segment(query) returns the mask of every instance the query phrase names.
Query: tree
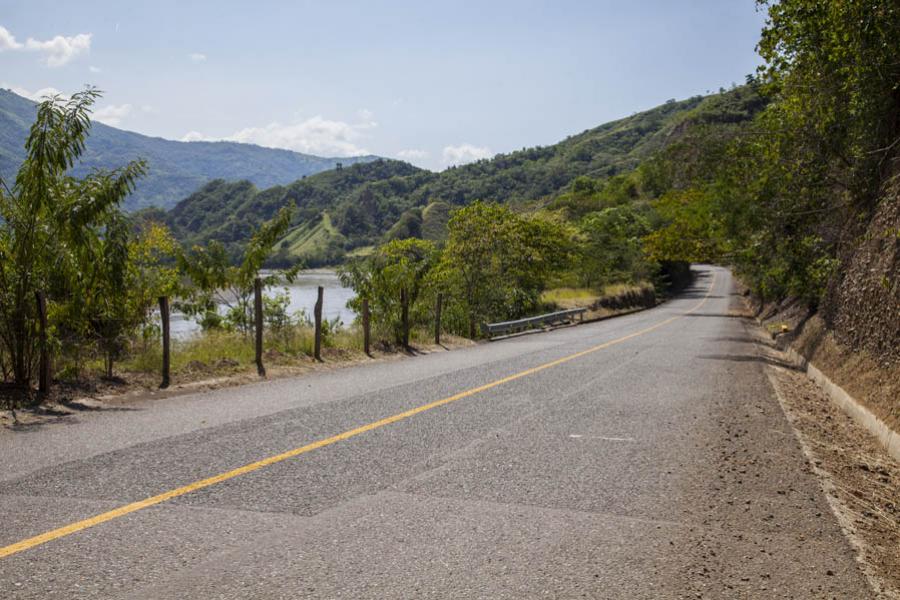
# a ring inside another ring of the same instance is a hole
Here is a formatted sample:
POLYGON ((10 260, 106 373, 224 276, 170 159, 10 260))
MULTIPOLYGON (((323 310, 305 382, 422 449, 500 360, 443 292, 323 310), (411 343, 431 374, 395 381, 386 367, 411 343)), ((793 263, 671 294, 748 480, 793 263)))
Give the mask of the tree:
MULTIPOLYGON (((21 388, 30 388, 38 340, 35 329, 35 292, 49 290, 51 302, 78 306, 84 300, 75 294, 85 288, 80 283, 102 270, 103 283, 114 293, 120 292, 124 250, 119 206, 145 170, 144 162, 135 161, 115 171, 96 171, 79 180, 67 174, 82 153, 90 128, 90 108, 101 93, 89 87, 67 99, 55 95, 41 103, 25 144, 26 157, 11 188, 4 181, 0 193, 0 342, 8 358, 14 383, 21 388), (79 269, 98 257, 105 261, 94 274, 86 274, 79 269)), ((80 312, 84 319, 98 317, 85 310, 80 312)))
POLYGON ((468 317, 468 332, 471 337, 477 336, 477 323, 494 318, 512 318, 523 315, 537 306, 540 294, 549 278, 567 263, 572 249, 569 232, 558 222, 537 216, 528 218, 515 214, 508 207, 479 201, 453 212, 448 225, 449 235, 439 268, 435 275, 438 284, 463 305, 468 317))
POLYGON ((769 102, 753 121, 730 127, 694 127, 685 140, 670 147, 643 171, 663 198, 656 206, 665 218, 664 227, 648 237, 648 250, 656 258, 704 258, 730 262, 760 297, 773 300, 788 296, 800 297, 815 309, 830 288, 835 290, 842 275, 838 258, 852 252, 874 211, 900 151, 900 7, 891 0, 784 0, 758 2, 768 10, 768 19, 757 48, 765 63, 746 88, 763 93, 769 102))
POLYGON ((373 254, 365 259, 350 262, 338 270, 343 285, 353 288, 357 295, 348 305, 359 314, 362 309, 362 299, 368 299, 372 318, 377 331, 397 344, 403 343, 403 330, 401 316, 401 294, 406 294, 412 323, 422 323, 427 310, 420 302, 429 275, 439 259, 440 255, 433 242, 413 238, 391 241, 377 248, 373 254))
POLYGON ((642 239, 651 229, 649 221, 641 212, 632 205, 623 205, 608 208, 586 215, 579 225, 582 240, 578 265, 583 285, 598 289, 606 284, 616 282, 636 282, 649 277, 651 269, 644 257, 642 239))

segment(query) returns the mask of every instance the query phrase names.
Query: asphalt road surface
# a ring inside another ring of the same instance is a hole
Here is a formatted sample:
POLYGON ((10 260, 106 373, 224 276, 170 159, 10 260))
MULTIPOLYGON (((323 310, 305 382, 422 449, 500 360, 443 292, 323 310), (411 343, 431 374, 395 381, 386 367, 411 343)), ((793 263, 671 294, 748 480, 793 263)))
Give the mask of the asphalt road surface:
POLYGON ((0 431, 0 598, 740 598, 869 598, 872 594, 781 409, 741 320, 729 312, 736 299, 728 270, 703 267, 692 290, 656 308, 616 319, 408 359, 135 404, 127 410, 97 412, 24 432, 0 431))

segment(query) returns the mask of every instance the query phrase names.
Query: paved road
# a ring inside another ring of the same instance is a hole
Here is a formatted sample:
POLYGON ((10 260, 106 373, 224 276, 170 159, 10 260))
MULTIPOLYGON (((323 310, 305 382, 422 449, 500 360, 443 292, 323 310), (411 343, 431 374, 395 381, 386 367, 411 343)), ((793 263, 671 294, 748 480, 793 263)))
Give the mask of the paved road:
POLYGON ((0 598, 645 598, 718 597, 868 598, 871 593, 781 410, 742 323, 728 312, 734 297, 730 273, 720 268, 702 268, 695 289, 655 309, 608 321, 476 346, 469 349, 134 405, 134 410, 93 413, 25 433, 0 432, 0 548, 76 523, 162 493, 298 448, 296 455, 134 511, 0 557, 0 598), (327 445, 302 448, 323 439, 327 445))

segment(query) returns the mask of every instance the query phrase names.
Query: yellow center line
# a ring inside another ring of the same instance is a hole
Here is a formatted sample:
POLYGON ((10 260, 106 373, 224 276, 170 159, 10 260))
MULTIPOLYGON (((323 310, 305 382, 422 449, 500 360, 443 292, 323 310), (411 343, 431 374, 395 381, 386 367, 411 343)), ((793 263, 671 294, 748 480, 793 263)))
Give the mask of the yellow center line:
POLYGON ((678 315, 641 330, 494 381, 408 410, 306 445, 165 492, 44 533, 0 548, 0 559, 126 515, 263 468, 397 422, 427 411, 554 367, 653 331, 701 308, 708 299, 715 283, 715 274, 703 299, 695 306, 682 315, 678 315))

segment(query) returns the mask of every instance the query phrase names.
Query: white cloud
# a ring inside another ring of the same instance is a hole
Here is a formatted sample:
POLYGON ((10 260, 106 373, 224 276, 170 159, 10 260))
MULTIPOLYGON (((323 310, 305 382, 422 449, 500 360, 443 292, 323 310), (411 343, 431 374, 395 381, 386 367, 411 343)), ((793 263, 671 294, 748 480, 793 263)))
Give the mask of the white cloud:
POLYGON ((210 137, 196 131, 191 131, 181 138, 182 141, 230 141, 255 144, 266 147, 286 149, 304 153, 332 156, 356 156, 369 153, 359 144, 366 131, 378 126, 370 112, 365 115, 369 119, 358 123, 350 123, 328 119, 318 116, 288 124, 274 122, 262 127, 250 127, 242 129, 229 136, 220 138, 210 137))
POLYGON ((194 131, 190 131, 181 138, 181 141, 185 142, 208 141, 216 141, 215 139, 209 138, 200 132, 194 131))
POLYGON ((466 143, 455 146, 450 145, 444 147, 442 153, 443 163, 447 166, 460 165, 491 157, 494 153, 487 147, 481 147, 466 143))
POLYGON ((70 37, 58 35, 51 39, 44 41, 28 38, 25 45, 27 50, 40 52, 45 54, 44 61, 47 66, 52 67, 63 66, 79 55, 90 50, 92 34, 80 34, 70 37))
POLYGON ((188 55, 189 59, 194 63, 197 64, 207 61, 207 56, 202 53, 196 53, 196 52, 188 55))
POLYGON ((366 150, 358 146, 356 142, 361 136, 361 130, 370 128, 371 124, 354 125, 340 121, 328 120, 318 115, 307 120, 292 124, 284 125, 274 122, 264 127, 251 127, 238 131, 227 139, 234 141, 257 144, 263 146, 288 149, 300 152, 325 155, 346 156, 365 154, 366 150))
POLYGON ((17 95, 39 102, 43 100, 48 96, 61 95, 65 96, 61 91, 53 87, 47 87, 39 89, 33 92, 21 87, 15 86, 10 86, 4 83, 2 87, 10 90, 17 95))
POLYGON ((430 155, 426 150, 412 149, 405 149, 397 152, 397 157, 402 159, 411 161, 416 160, 421 160, 426 158, 430 155))
POLYGON ((47 66, 52 67, 63 66, 79 55, 90 50, 92 34, 84 33, 73 36, 66 36, 58 35, 49 40, 43 41, 29 37, 24 44, 18 42, 12 34, 5 28, 0 25, 0 51, 10 50, 17 51, 27 51, 38 52, 44 55, 43 60, 47 66))
POLYGON ((92 73, 100 73, 101 71, 102 70, 98 67, 94 66, 89 66, 89 71, 92 73))
POLYGON ((93 112, 93 119, 111 126, 118 126, 124 118, 126 118, 132 111, 132 104, 125 104, 121 105, 109 105, 93 112))
POLYGON ((0 52, 7 50, 18 50, 23 48, 23 44, 17 42, 14 36, 4 27, 0 26, 0 52))
POLYGON ((151 105, 143 105, 139 108, 145 113, 152 114, 158 114, 159 110, 155 107, 151 105))

